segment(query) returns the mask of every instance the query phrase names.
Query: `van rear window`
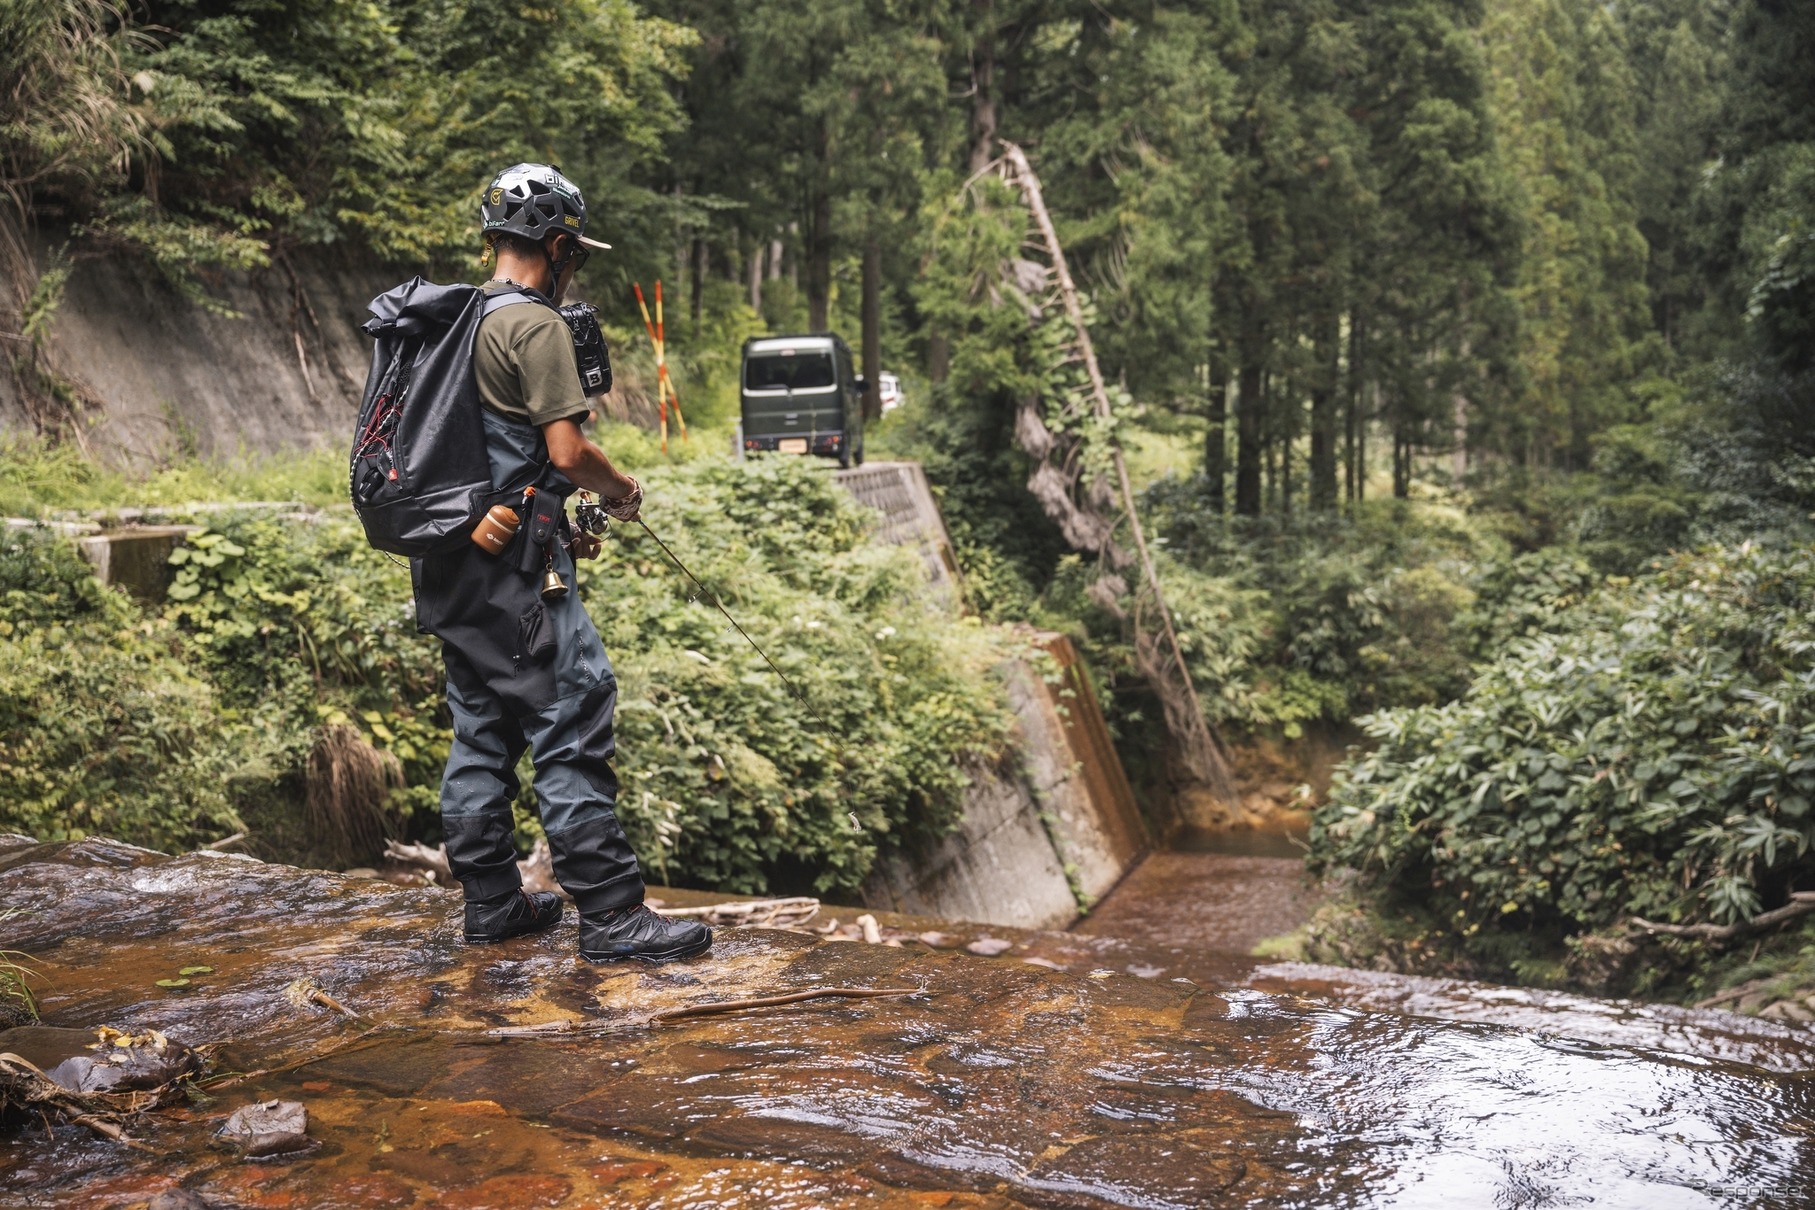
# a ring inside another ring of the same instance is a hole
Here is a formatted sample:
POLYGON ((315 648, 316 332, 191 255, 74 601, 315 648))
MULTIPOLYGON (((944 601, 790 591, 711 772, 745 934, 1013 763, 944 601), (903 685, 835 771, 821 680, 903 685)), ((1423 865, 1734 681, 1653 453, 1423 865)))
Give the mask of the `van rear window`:
POLYGON ((745 361, 744 384, 746 390, 754 391, 791 389, 796 391, 832 388, 836 383, 833 359, 829 352, 802 352, 789 354, 780 353, 752 355, 745 361))

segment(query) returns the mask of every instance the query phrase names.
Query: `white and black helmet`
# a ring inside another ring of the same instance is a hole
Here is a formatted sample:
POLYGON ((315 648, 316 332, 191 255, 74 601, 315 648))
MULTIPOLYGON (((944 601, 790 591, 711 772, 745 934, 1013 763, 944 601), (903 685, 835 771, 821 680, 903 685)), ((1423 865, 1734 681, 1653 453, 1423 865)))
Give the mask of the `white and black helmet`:
POLYGON ((574 236, 580 244, 597 249, 608 249, 610 245, 584 236, 588 213, 580 189, 556 168, 545 164, 519 163, 499 173, 487 188, 480 204, 483 232, 508 232, 539 242, 552 234, 565 233, 574 236))

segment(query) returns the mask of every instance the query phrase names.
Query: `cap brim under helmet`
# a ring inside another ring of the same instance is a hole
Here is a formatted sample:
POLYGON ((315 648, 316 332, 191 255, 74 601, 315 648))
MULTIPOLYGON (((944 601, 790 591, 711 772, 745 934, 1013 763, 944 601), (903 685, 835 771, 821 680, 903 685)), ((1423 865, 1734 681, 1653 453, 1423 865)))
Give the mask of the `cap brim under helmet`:
POLYGON ((582 235, 574 237, 584 246, 594 249, 603 250, 610 250, 613 245, 582 235))

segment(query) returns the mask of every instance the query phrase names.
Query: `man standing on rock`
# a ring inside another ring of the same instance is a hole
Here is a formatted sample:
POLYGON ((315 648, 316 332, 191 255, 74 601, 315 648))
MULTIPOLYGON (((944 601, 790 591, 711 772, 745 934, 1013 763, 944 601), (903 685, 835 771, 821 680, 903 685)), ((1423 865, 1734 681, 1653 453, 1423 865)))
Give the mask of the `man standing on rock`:
POLYGON ((588 214, 579 188, 552 166, 520 163, 496 176, 482 199, 483 238, 496 267, 472 357, 495 488, 535 485, 538 493, 521 529, 561 517, 545 547, 530 550, 526 531, 500 554, 470 544, 413 561, 419 624, 442 639, 454 736, 439 802, 451 871, 465 889, 464 940, 489 943, 548 929, 562 917, 558 896, 524 890, 511 841, 518 760, 528 747, 535 767, 534 785, 556 877, 580 910, 579 953, 594 962, 626 957, 665 962, 707 950, 712 934, 702 923, 664 918, 646 908, 640 866, 614 810, 619 784, 613 769, 616 680, 596 630, 575 591, 542 591, 550 574, 574 584, 573 556, 596 556, 598 541, 582 534, 564 549, 564 498, 578 488, 596 493, 617 520, 636 520, 643 491, 581 432, 590 409, 581 386, 572 336, 556 307, 592 250, 610 247, 584 236, 588 214))

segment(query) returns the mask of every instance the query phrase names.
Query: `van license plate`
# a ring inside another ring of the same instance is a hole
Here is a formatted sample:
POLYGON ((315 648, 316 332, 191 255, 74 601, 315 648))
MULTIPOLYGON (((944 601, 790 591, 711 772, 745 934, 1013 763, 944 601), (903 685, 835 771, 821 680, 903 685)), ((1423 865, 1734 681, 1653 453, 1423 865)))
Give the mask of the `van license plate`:
POLYGON ((787 454, 806 454, 808 446, 807 440, 803 438, 780 439, 778 446, 778 451, 787 454))

